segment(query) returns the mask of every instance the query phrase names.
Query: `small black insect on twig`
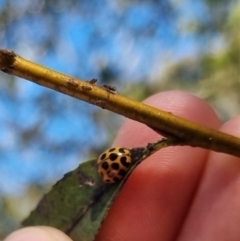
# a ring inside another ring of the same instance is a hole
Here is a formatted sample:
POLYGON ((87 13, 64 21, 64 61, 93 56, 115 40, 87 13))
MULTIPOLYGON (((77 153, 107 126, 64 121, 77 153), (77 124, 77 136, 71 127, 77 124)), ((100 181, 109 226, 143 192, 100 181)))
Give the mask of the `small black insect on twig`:
POLYGON ((97 83, 98 79, 94 78, 88 81, 88 82, 93 85, 97 83))
POLYGON ((114 94, 117 93, 117 90, 115 86, 111 86, 104 84, 103 83, 103 88, 107 91, 114 94))

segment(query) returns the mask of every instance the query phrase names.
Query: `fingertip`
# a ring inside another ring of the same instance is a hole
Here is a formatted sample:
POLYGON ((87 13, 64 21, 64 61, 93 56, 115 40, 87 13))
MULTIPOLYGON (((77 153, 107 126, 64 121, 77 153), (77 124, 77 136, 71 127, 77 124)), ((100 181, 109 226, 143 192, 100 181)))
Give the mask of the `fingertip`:
POLYGON ((221 126, 220 131, 222 131, 233 135, 239 137, 240 135, 240 115, 237 116, 231 119, 226 122, 221 126))
POLYGON ((32 241, 30 240, 39 241, 72 241, 68 236, 59 230, 51 227, 43 226, 38 226, 36 227, 28 227, 20 229, 10 234, 4 241, 32 241))
MULTIPOLYGON (((195 195, 195 199, 188 214, 183 228, 181 231, 181 240, 195 240, 195 237, 198 237, 198 240, 238 240, 240 235, 239 228, 240 217, 239 212, 235 212, 240 208, 239 202, 240 198, 240 166, 239 157, 219 152, 210 151, 205 169, 199 186, 195 195), (232 234, 231 238, 228 234, 232 234), (207 210, 206 212, 202 210, 207 210)), ((226 122, 217 130, 235 136, 240 137, 240 115, 226 122)))

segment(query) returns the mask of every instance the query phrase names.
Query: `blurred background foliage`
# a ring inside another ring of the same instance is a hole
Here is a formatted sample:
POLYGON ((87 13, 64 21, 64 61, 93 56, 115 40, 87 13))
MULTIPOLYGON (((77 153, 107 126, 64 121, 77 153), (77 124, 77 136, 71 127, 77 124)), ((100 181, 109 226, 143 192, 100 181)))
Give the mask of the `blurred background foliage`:
MULTIPOLYGON (((216 110, 221 119, 225 121, 239 113, 240 67, 240 1, 236 0, 221 1, 217 0, 147 0, 91 0, 68 0, 6 1, 0 0, 0 47, 12 49, 21 56, 64 73, 87 80, 98 77, 100 84, 109 84, 117 87, 118 92, 134 99, 141 100, 157 92, 173 89, 185 90, 206 99, 216 110)), ((0 239, 12 230, 18 227, 21 219, 25 218, 41 197, 63 174, 77 167, 80 162, 97 157, 103 150, 111 145, 123 118, 109 112, 36 85, 27 81, 1 73, 0 78, 0 187, 0 239)))

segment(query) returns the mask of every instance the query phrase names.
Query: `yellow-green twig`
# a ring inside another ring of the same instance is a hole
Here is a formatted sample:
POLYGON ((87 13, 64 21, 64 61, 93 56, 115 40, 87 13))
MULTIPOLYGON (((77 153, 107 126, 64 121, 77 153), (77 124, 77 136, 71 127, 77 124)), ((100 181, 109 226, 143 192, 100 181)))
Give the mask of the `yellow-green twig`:
POLYGON ((6 73, 18 76, 29 80, 40 85, 50 88, 76 98, 101 107, 129 118, 145 124, 161 133, 165 136, 177 139, 185 145, 189 145, 195 147, 200 147, 234 155, 240 157, 240 139, 236 137, 226 134, 217 131, 186 120, 169 113, 133 100, 119 94, 110 91, 85 81, 68 76, 31 62, 17 55, 13 51, 0 49, 0 69, 6 73))

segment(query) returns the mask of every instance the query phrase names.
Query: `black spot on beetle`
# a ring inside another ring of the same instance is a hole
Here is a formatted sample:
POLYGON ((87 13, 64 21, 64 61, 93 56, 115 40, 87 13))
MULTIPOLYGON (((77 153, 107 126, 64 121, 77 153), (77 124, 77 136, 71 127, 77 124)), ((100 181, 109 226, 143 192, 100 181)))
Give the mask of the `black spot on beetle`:
POLYGON ((116 149, 117 148, 112 148, 107 151, 111 152, 114 152, 116 149))
POLYGON ((119 170, 119 166, 120 167, 118 163, 112 163, 111 168, 115 170, 119 170))
POLYGON ((109 156, 109 158, 111 161, 115 161, 118 157, 119 156, 115 153, 111 153, 109 156))
POLYGON ((119 180, 119 178, 115 177, 113 179, 114 182, 118 182, 119 180))
POLYGON ((104 160, 106 157, 106 153, 103 153, 100 158, 100 160, 104 160))
POLYGON ((118 152, 119 151, 121 153, 125 153, 127 151, 123 148, 119 148, 118 152))
POLYGON ((130 165, 130 164, 131 163, 127 162, 127 158, 124 156, 120 158, 120 161, 123 166, 128 168, 130 165))
POLYGON ((103 162, 102 165, 101 165, 104 170, 106 170, 110 167, 109 166, 108 162, 103 162))
POLYGON ((126 171, 125 171, 122 169, 121 169, 118 174, 121 176, 125 176, 126 175, 126 171))

